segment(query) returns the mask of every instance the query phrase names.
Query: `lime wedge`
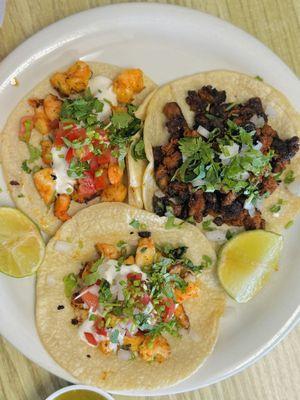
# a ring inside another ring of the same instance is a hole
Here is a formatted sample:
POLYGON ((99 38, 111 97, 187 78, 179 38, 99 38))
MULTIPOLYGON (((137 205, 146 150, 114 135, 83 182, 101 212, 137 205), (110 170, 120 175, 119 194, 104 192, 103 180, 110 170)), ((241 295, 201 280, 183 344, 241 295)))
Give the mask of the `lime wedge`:
POLYGON ((218 261, 218 274, 220 281, 226 292, 238 302, 243 303, 248 301, 265 285, 269 278, 272 271, 277 269, 283 241, 282 236, 274 233, 261 230, 243 232, 236 236, 225 244, 220 253, 218 261))
POLYGON ((38 268, 44 257, 45 249, 45 245, 39 230, 35 224, 27 217, 23 213, 16 209, 8 207, 0 207, 0 271, 8 275, 19 278, 33 274, 38 268))

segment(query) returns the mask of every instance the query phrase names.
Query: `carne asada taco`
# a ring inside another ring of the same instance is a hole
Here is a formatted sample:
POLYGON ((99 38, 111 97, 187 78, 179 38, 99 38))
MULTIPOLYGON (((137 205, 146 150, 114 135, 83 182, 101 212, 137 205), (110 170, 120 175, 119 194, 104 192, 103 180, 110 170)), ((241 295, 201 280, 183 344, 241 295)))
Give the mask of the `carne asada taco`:
POLYGON ((218 285, 214 267, 215 253, 205 236, 195 227, 183 224, 180 229, 165 229, 166 218, 120 203, 101 203, 81 211, 59 229, 47 245, 45 259, 38 272, 36 296, 36 320, 38 332, 45 347, 57 363, 82 382, 103 387, 108 390, 148 389, 169 386, 187 377, 196 371, 213 349, 216 339, 219 319, 224 310, 224 294, 218 285))
POLYGON ((126 201, 129 188, 130 193, 129 200, 133 205, 141 207, 141 182, 137 182, 139 175, 135 176, 134 160, 128 148, 141 128, 141 120, 135 116, 135 110, 155 87, 154 83, 138 69, 124 69, 107 64, 78 61, 66 71, 55 73, 35 87, 18 105, 10 116, 2 133, 1 155, 5 178, 12 197, 18 207, 27 214, 47 233, 53 234, 60 224, 68 219, 89 202, 110 201, 126 201), (131 174, 126 174, 125 158, 129 158, 131 174))
POLYGON ((235 72, 225 71, 210 71, 177 80, 158 89, 152 98, 148 108, 144 128, 145 149, 149 164, 144 176, 143 187, 143 195, 145 208, 160 215, 173 215, 179 218, 192 220, 203 225, 204 230, 210 231, 211 240, 225 240, 226 229, 263 229, 279 231, 293 220, 300 207, 300 156, 299 147, 300 125, 299 116, 282 94, 259 79, 235 72))

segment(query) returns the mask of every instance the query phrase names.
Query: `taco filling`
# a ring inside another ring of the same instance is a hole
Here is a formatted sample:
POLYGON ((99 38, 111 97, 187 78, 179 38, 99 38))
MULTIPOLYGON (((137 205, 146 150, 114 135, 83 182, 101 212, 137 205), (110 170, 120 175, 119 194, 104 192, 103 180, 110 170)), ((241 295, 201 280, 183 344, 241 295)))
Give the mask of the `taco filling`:
POLYGON ((268 123, 268 117, 259 97, 253 97, 242 103, 226 103, 226 93, 210 86, 203 86, 199 91, 189 90, 185 101, 194 113, 194 125, 189 127, 177 102, 170 102, 164 105, 163 112, 167 120, 166 125, 169 135, 169 140, 165 145, 153 147, 155 180, 160 190, 153 196, 153 207, 156 215, 173 215, 182 219, 192 219, 199 224, 206 215, 213 215, 215 225, 220 226, 224 223, 249 229, 264 229, 265 223, 260 210, 262 201, 275 191, 283 178, 284 171, 299 149, 299 138, 294 136, 286 140, 281 139, 278 134, 268 123))
POLYGON ((124 70, 113 81, 103 76, 92 77, 92 72, 88 64, 78 61, 65 72, 55 73, 50 79, 52 87, 56 90, 56 94, 49 93, 44 99, 35 98, 29 99, 29 104, 33 107, 34 113, 23 117, 20 122, 19 139, 27 144, 30 158, 23 161, 22 168, 26 173, 31 174, 36 188, 46 205, 54 204, 54 215, 63 222, 69 219, 68 209, 72 200, 78 203, 83 203, 99 196, 101 201, 116 201, 123 202, 128 194, 124 176, 125 160, 132 137, 140 130, 141 122, 134 114, 136 108, 132 103, 134 96, 143 90, 144 86, 142 71, 138 69, 124 70), (39 132, 41 136, 38 145, 31 143, 31 134, 33 129, 39 132))
POLYGON ((129 245, 121 240, 115 245, 104 243, 97 243, 96 247, 99 257, 84 264, 77 275, 72 273, 64 277, 65 293, 69 298, 75 314, 71 324, 78 326, 78 334, 83 341, 93 347, 98 347, 103 354, 117 353, 118 357, 124 360, 129 360, 137 357, 147 362, 154 361, 161 363, 169 357, 172 351, 165 334, 181 337, 182 330, 188 330, 190 326, 189 318, 184 307, 184 303, 187 299, 196 298, 199 294, 199 288, 196 282, 196 276, 205 268, 209 267, 212 261, 208 256, 203 256, 201 265, 194 265, 192 261, 186 257, 187 246, 175 248, 169 245, 160 246, 155 244, 150 232, 144 231, 139 233, 140 238, 134 250, 129 250, 129 245))

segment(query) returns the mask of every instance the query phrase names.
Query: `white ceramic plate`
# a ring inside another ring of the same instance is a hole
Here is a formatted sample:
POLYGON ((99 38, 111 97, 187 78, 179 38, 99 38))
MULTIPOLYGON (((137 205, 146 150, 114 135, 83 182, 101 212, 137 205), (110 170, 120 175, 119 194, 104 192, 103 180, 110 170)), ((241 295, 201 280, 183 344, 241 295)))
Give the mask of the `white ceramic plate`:
MULTIPOLYGON (((286 94, 295 106, 300 110, 299 81, 287 66, 267 48, 251 36, 227 23, 211 16, 189 9, 157 4, 119 4, 119 5, 97 8, 69 17, 50 26, 26 41, 7 57, 0 65, 0 130, 8 115, 18 102, 30 89, 51 72, 64 67, 79 58, 86 60, 97 60, 127 66, 140 67, 159 84, 175 78, 204 70, 226 68, 260 76, 286 94), (19 87, 10 86, 11 77, 16 77, 20 83, 19 87)), ((300 252, 296 234, 300 229, 300 219, 285 235, 285 242, 280 271, 274 274, 266 288, 249 304, 238 305, 229 300, 225 315, 222 319, 219 339, 213 354, 198 372, 180 384, 166 389, 150 391, 114 392, 129 395, 159 395, 177 393, 196 389, 217 382, 238 372, 255 361, 281 340, 296 323, 298 318, 300 270, 298 263, 300 252)), ((16 280, 0 275, 0 322, 2 334, 26 356, 54 374, 73 382, 73 378, 60 368, 43 349, 36 332, 34 320, 34 278, 16 280)), ((4 190, 0 195, 0 205, 11 204, 2 179, 0 186, 4 190)))

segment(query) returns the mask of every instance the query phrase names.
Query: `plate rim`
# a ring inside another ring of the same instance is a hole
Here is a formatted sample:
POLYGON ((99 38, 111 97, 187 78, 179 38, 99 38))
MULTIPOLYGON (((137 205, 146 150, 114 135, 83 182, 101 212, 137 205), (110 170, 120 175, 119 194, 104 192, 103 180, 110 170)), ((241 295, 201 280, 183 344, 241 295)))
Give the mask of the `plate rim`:
MULTIPOLYGON (((95 7, 70 15, 47 26, 35 33, 20 44, 0 62, 0 71, 5 70, 10 63, 15 65, 14 58, 21 56, 23 51, 30 46, 41 36, 47 34, 57 27, 62 27, 66 21, 70 22, 76 20, 84 15, 92 15, 93 12, 106 9, 114 9, 131 8, 130 11, 134 13, 136 9, 148 9, 150 13, 161 10, 177 10, 191 15, 200 14, 211 20, 213 24, 216 23, 235 31, 244 37, 245 40, 250 40, 255 46, 259 46, 263 50, 278 63, 294 78, 298 79, 295 73, 282 59, 263 43, 253 36, 241 28, 236 26, 229 22, 218 17, 199 10, 187 7, 170 4, 136 2, 134 3, 120 3, 95 7)), ((161 389, 154 389, 155 391, 162 390, 168 390, 168 394, 173 394, 187 392, 200 389, 224 380, 240 372, 257 361, 264 356, 278 344, 297 324, 300 320, 300 306, 298 305, 292 315, 288 318, 283 326, 267 341, 261 345, 251 357, 247 357, 226 373, 221 374, 199 386, 198 389, 177 389, 173 390, 180 382, 176 385, 161 389)), ((137 391, 141 392, 142 390, 119 391, 110 391, 110 393, 129 396, 136 395, 137 391)), ((49 372, 49 370, 44 367, 22 352, 19 347, 12 343, 9 338, 3 335, 8 342, 10 343, 27 358, 49 372)), ((3 84, 13 77, 18 75, 14 74, 18 67, 14 67, 13 71, 8 77, 4 78, 3 84)), ((75 39, 68 31, 69 40, 65 40, 64 44, 75 39)), ((150 392, 147 396, 156 396, 159 394, 150 392)), ((27 60, 27 57, 22 56, 23 60, 27 60)), ((19 71, 21 72, 28 67, 25 67, 19 71)), ((58 41, 51 39, 52 43, 58 41)), ((0 91, 2 85, 0 81, 0 91)), ((59 376, 52 372, 53 375, 59 376)), ((75 378, 73 382, 77 382, 75 378)))

